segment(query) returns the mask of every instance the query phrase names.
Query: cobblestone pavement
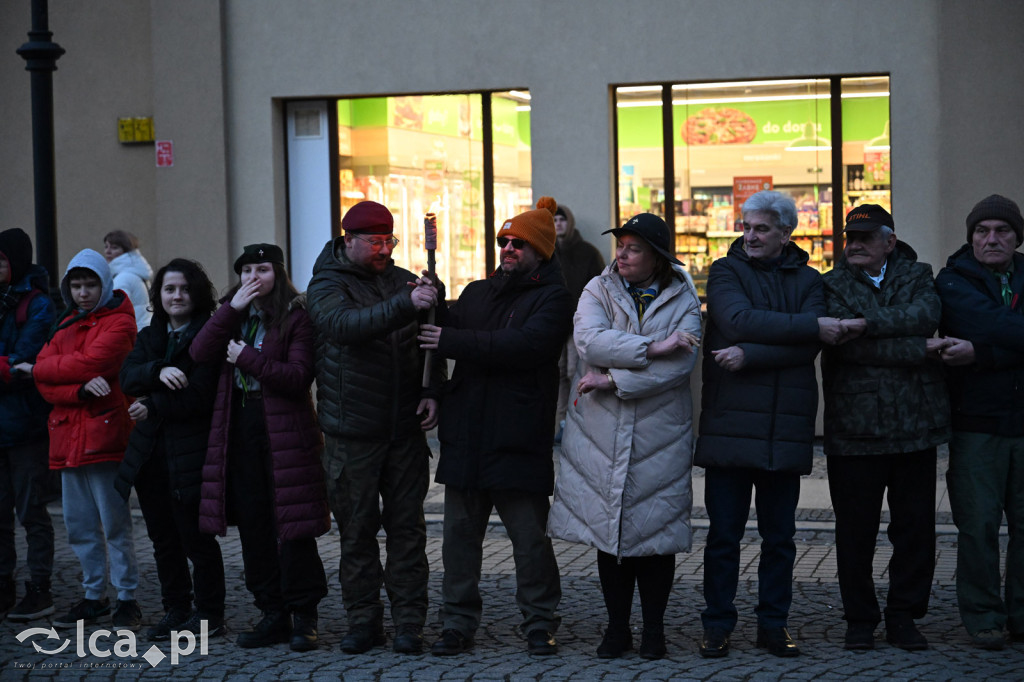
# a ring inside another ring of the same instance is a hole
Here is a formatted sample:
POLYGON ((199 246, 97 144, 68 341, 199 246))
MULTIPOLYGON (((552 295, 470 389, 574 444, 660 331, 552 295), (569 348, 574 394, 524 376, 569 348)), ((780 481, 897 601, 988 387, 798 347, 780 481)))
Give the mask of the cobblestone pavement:
MULTIPOLYGON (((153 647, 140 632, 134 658, 124 656, 127 640, 87 627, 81 656, 72 631, 50 640, 41 632, 18 641, 25 625, 0 622, 0 679, 181 680, 659 680, 894 679, 899 680, 1024 679, 1024 644, 1011 644, 1002 652, 979 651, 971 646, 957 615, 954 583, 956 539, 952 533, 938 534, 937 563, 930 613, 919 624, 932 646, 924 652, 906 652, 887 645, 880 626, 875 651, 849 652, 841 649, 844 625, 836 575, 834 541, 829 510, 802 510, 790 627, 804 654, 796 659, 777 659, 754 647, 758 548, 756 533, 749 531, 743 546, 738 604, 741 621, 732 638, 733 652, 725 659, 705 660, 696 654, 700 628, 702 553, 707 530, 699 523, 704 509, 695 509, 696 527, 693 552, 678 557, 675 588, 665 617, 669 654, 661 661, 644 661, 633 652, 618 660, 602 661, 593 656, 606 622, 593 549, 556 541, 555 545, 562 576, 560 654, 552 657, 530 658, 516 629, 515 585, 510 543, 500 523, 492 523, 485 544, 482 589, 484 604, 483 622, 472 652, 451 658, 396 655, 386 646, 356 657, 343 654, 338 647, 346 628, 337 580, 338 544, 335 530, 320 539, 319 547, 331 580, 331 591, 320 607, 321 648, 311 653, 293 653, 285 644, 258 650, 241 650, 234 643, 235 634, 251 623, 257 614, 243 585, 240 545, 234 530, 221 542, 227 570, 229 637, 210 640, 207 653, 182 654, 172 666, 170 643, 159 643, 157 650, 168 657, 153 664, 141 657, 153 647), (104 657, 88 652, 91 634, 100 649, 117 653, 104 657), (57 650, 66 640, 70 643, 58 654, 39 653, 34 649, 57 650)), ((425 633, 428 644, 441 634, 435 607, 440 602, 441 562, 440 487, 432 486, 428 500, 431 615, 425 633)), ((58 543, 53 589, 59 612, 81 597, 78 563, 68 546, 58 506, 53 507, 58 543)), ((138 596, 147 625, 162 616, 151 549, 141 517, 135 516, 135 534, 143 584, 138 596)), ((887 562, 891 552, 882 532, 875 563, 880 596, 884 599, 887 562)), ((639 637, 639 603, 632 618, 639 637)), ((49 628, 49 622, 39 621, 28 626, 49 628)), ((24 541, 19 534, 19 556, 23 557, 24 541)))

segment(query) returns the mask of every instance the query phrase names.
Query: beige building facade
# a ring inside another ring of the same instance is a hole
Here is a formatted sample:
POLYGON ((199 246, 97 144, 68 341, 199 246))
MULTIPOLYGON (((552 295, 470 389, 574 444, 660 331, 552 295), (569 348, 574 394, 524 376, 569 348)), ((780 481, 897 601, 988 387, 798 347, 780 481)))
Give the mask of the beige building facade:
MULTIPOLYGON (((219 290, 231 283, 231 263, 244 244, 261 241, 290 245, 295 238, 291 226, 286 113, 289 102, 366 96, 524 90, 530 93, 530 163, 534 196, 553 195, 572 207, 584 235, 610 255, 611 244, 598 234, 615 223, 616 191, 613 89, 630 83, 697 82, 877 74, 889 76, 892 153, 892 205, 898 233, 937 269, 965 238, 964 217, 976 201, 994 191, 1024 202, 1024 3, 1001 0, 788 0, 763 4, 737 0, 669 0, 630 2, 591 0, 481 2, 477 0, 357 2, 335 0, 49 0, 52 38, 66 50, 54 75, 58 255, 61 268, 82 247, 102 248, 102 235, 113 228, 133 231, 154 268, 177 255, 198 259, 208 268, 219 290), (118 118, 152 116, 156 139, 173 141, 174 166, 157 168, 153 145, 118 142, 118 118)), ((7 56, 0 65, 0 106, 5 131, 0 137, 0 228, 19 226, 32 233, 34 223, 29 75, 14 50, 25 41, 30 25, 29 0, 0 2, 0 31, 7 56)))

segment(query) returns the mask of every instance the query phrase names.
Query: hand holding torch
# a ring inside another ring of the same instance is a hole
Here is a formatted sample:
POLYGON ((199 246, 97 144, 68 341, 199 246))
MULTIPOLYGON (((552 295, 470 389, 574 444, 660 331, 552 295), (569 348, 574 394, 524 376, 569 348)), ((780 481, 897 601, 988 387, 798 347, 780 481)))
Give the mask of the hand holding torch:
MULTIPOLYGON (((435 253, 437 245, 437 234, 436 213, 428 212, 424 217, 425 247, 427 251, 427 270, 433 283, 435 268, 435 253)), ((433 357, 432 349, 426 349, 424 359, 424 367, 422 381, 422 387, 426 388, 430 387, 430 379, 433 357)), ((429 309, 427 322, 432 325, 435 323, 436 311, 434 305, 429 309)))

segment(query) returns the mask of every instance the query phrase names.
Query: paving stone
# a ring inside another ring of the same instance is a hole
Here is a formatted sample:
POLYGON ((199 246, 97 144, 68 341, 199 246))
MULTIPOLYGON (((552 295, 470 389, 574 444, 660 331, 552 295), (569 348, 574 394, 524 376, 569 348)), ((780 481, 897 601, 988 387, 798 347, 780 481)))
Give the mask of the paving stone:
MULTIPOLYGON (((321 647, 313 652, 292 653, 285 644, 258 650, 241 650, 233 643, 236 635, 259 617, 244 586, 240 546, 234 529, 221 542, 228 581, 227 619, 232 630, 228 637, 210 641, 208 654, 183 655, 174 667, 165 659, 153 668, 146 660, 76 654, 74 642, 59 654, 38 653, 32 643, 54 650, 60 641, 37 636, 18 642, 25 624, 0 623, 0 679, 105 680, 149 679, 250 681, 327 680, 417 681, 422 680, 778 680, 1024 680, 1024 644, 1013 644, 1001 653, 972 648, 958 617, 955 593, 956 535, 937 535, 935 575, 930 612, 919 624, 932 647, 924 652, 905 652, 885 644, 882 625, 876 631, 876 650, 850 653, 841 648, 845 627, 837 581, 831 510, 806 510, 798 536, 790 630, 804 653, 797 659, 776 659, 755 647, 759 539, 752 523, 743 541, 737 605, 741 620, 732 638, 733 652, 724 659, 711 660, 698 657, 706 525, 695 524, 693 550, 677 557, 675 585, 666 614, 667 657, 660 661, 645 661, 632 652, 620 659, 605 661, 594 657, 606 623, 593 549, 558 541, 553 542, 562 575, 561 626, 557 634, 561 653, 551 657, 530 657, 517 627, 520 617, 515 604, 515 579, 509 539, 496 516, 486 533, 481 591, 484 599, 483 621, 472 652, 451 658, 395 655, 390 648, 393 631, 388 620, 389 645, 354 657, 340 652, 340 640, 347 631, 337 578, 339 553, 336 529, 318 541, 330 583, 330 593, 320 607, 321 647)), ((436 609, 440 602, 443 488, 432 483, 425 507, 437 517, 428 525, 429 594, 432 605, 424 635, 429 646, 441 633, 436 609)), ((81 597, 78 561, 68 547, 59 506, 53 507, 57 538, 53 592, 60 612, 81 597)), ((161 617, 161 610, 152 552, 141 516, 135 515, 134 526, 142 583, 138 596, 147 626, 161 617)), ((884 603, 891 546, 882 532, 873 564, 880 601, 884 603)), ((24 536, 18 529, 19 581, 24 579, 24 536)), ((637 641, 642 627, 638 598, 631 618, 637 641)), ((817 456, 813 476, 824 476, 823 456, 817 456)), ((139 638, 137 650, 141 656, 152 645, 139 638)), ((117 636, 97 640, 109 650, 117 636)), ((157 647, 170 655, 168 642, 157 647)), ((28 624, 48 628, 48 621, 28 624)))

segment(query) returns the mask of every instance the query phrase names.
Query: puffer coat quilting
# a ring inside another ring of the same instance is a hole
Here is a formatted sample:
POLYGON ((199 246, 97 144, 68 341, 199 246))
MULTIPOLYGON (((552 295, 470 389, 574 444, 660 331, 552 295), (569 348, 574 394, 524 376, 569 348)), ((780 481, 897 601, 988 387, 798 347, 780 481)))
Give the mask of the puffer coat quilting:
POLYGON ((595 390, 578 397, 568 410, 554 500, 547 528, 551 536, 592 546, 604 552, 626 556, 667 555, 689 550, 692 540, 690 527, 692 444, 692 405, 689 378, 696 361, 697 349, 648 360, 646 353, 650 342, 662 340, 677 330, 701 336, 700 302, 688 273, 677 267, 678 278, 656 297, 640 322, 634 304, 613 264, 586 286, 576 313, 574 338, 580 355, 573 386, 591 367, 611 373, 616 385, 615 390, 595 390))
POLYGON ((224 536, 227 529, 226 489, 231 409, 235 367, 258 379, 261 387, 270 452, 277 538, 281 541, 319 536, 331 529, 324 474, 320 460, 323 438, 316 419, 309 389, 313 380, 314 328, 300 300, 296 299, 283 329, 268 329, 260 351, 248 346, 241 351, 234 365, 223 360, 229 340, 241 337, 241 327, 249 312, 238 312, 225 301, 197 334, 190 348, 191 357, 198 362, 220 361, 222 365, 219 378, 201 490, 200 513, 200 531, 224 536))
MULTIPOLYGON (((317 382, 317 407, 321 428, 332 437, 360 440, 387 440, 407 438, 421 432, 420 417, 415 414, 420 400, 428 397, 437 398, 447 365, 435 355, 430 388, 422 388, 424 354, 419 348, 417 337, 419 323, 426 320, 426 313, 415 308, 410 296, 415 276, 407 270, 391 265, 378 276, 350 262, 345 255, 342 237, 326 244, 317 260, 307 294, 310 315, 318 331, 316 360, 317 382)), ((439 297, 443 302, 443 287, 439 297)))
POLYGON ((707 287, 708 322, 703 347, 703 382, 700 427, 694 462, 700 466, 733 467, 806 474, 811 472, 818 393, 817 375, 814 360, 820 350, 817 319, 826 313, 820 273, 807 266, 808 254, 790 241, 785 245, 779 263, 768 263, 747 257, 741 237, 734 241, 726 258, 715 260, 710 269, 707 287), (718 365, 711 352, 738 344, 745 354, 745 366, 733 373, 718 365))

